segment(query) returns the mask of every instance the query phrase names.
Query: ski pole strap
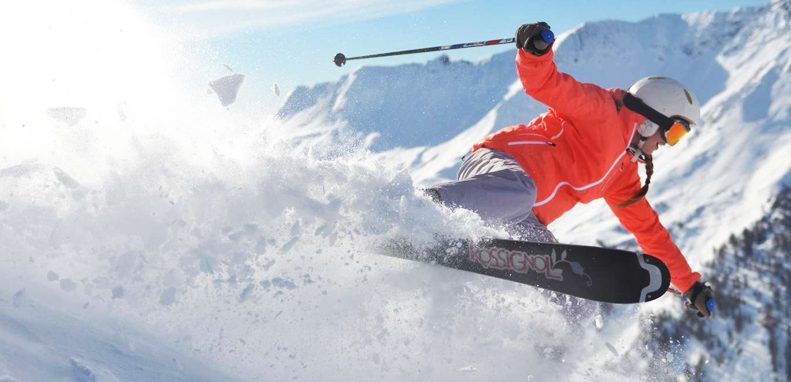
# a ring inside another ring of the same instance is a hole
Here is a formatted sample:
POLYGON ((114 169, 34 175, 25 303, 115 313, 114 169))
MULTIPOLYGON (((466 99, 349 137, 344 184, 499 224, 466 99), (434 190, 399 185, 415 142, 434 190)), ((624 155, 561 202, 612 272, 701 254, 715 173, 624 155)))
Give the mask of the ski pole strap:
POLYGON ((675 122, 672 118, 666 116, 643 102, 640 98, 636 97, 629 93, 625 93, 623 100, 623 105, 629 109, 643 116, 649 120, 655 123, 664 131, 668 130, 675 122))

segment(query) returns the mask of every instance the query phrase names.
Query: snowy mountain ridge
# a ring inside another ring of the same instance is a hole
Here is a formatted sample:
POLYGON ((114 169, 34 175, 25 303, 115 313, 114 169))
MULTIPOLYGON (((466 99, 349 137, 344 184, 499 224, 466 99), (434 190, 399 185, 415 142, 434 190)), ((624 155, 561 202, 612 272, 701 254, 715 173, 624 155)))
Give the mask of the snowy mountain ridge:
POLYGON ((329 117, 333 121, 342 120, 361 133, 375 133, 381 136, 376 141, 384 141, 383 149, 398 146, 411 147, 444 142, 456 134, 446 126, 470 126, 476 122, 502 98, 513 81, 513 70, 504 72, 498 69, 512 60, 508 57, 500 55, 486 61, 474 64, 467 62, 448 62, 442 57, 423 64, 409 64, 401 66, 397 69, 384 67, 363 67, 341 78, 338 83, 317 85, 311 88, 299 87, 291 93, 278 114, 282 119, 291 119, 300 113, 315 116, 329 117))

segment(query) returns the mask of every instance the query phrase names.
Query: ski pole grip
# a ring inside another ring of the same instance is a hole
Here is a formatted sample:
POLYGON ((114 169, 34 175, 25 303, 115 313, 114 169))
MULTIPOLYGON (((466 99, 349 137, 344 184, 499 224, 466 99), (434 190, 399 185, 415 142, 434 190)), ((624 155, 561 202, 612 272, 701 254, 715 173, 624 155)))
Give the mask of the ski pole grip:
POLYGON ((534 39, 533 44, 537 50, 543 51, 547 49, 547 47, 553 43, 555 39, 554 33, 548 29, 543 29, 540 34, 541 39, 534 39))
POLYGON ((709 312, 712 313, 713 313, 716 307, 716 303, 714 299, 712 298, 710 298, 706 300, 706 306, 709 312))

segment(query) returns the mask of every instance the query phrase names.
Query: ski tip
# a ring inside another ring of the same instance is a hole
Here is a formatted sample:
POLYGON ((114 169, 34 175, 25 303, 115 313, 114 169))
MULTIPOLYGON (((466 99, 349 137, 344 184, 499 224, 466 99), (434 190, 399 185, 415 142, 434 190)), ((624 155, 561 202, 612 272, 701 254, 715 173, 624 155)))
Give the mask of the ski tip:
POLYGON ((665 264, 659 259, 648 254, 643 254, 637 253, 638 262, 640 263, 640 267, 649 273, 649 284, 642 290, 640 298, 640 302, 647 302, 657 299, 665 294, 670 288, 670 274, 665 264))
POLYGON ((334 58, 334 63, 339 67, 340 67, 346 63, 346 58, 344 54, 342 53, 338 53, 334 58))

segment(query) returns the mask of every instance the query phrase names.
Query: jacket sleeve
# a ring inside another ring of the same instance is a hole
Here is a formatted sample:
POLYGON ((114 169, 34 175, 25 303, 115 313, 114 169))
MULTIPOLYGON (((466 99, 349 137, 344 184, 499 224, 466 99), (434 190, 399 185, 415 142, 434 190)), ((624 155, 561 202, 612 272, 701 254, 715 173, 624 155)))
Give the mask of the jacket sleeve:
POLYGON ((529 96, 562 114, 572 119, 596 120, 600 118, 603 108, 614 108, 614 102, 612 96, 604 89, 594 84, 579 82, 570 75, 558 71, 554 61, 554 52, 550 49, 546 55, 536 56, 528 53, 521 49, 517 49, 516 64, 518 75, 525 91, 529 96))
POLYGON ((672 284, 684 294, 701 276, 698 272, 693 272, 680 250, 673 242, 668 232, 660 222, 657 214, 645 198, 627 207, 619 208, 618 204, 628 199, 640 189, 639 177, 636 177, 636 182, 632 182, 630 186, 617 193, 605 196, 606 202, 624 227, 635 236, 638 244, 644 252, 657 257, 666 264, 670 272, 672 284))

